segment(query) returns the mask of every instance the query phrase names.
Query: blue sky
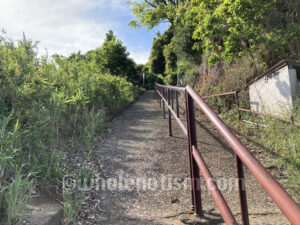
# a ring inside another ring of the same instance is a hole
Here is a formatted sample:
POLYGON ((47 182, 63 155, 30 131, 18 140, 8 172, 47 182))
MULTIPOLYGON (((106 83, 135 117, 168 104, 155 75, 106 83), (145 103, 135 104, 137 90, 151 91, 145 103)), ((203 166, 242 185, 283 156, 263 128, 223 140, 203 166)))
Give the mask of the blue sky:
POLYGON ((132 58, 138 63, 146 63, 151 50, 153 36, 154 38, 158 30, 162 31, 167 27, 165 25, 147 32, 143 27, 138 30, 127 25, 134 18, 130 10, 130 6, 126 4, 126 0, 0 0, 0 29, 4 29, 9 37, 14 39, 18 39, 22 37, 22 32, 25 32, 27 38, 40 42, 39 47, 40 54, 45 54, 46 50, 50 55, 56 53, 68 56, 70 53, 79 51, 84 52, 98 47, 104 42, 105 34, 108 30, 112 29, 116 35, 123 43, 127 48, 132 58))

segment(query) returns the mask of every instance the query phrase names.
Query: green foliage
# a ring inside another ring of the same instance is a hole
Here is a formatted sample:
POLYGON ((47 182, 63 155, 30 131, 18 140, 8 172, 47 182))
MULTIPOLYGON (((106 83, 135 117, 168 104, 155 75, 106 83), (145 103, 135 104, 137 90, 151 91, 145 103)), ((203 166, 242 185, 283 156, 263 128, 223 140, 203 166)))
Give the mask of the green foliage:
POLYGON ((110 29, 106 35, 104 42, 101 47, 95 50, 89 51, 83 58, 84 61, 86 57, 91 67, 93 67, 89 69, 95 70, 94 72, 108 73, 126 78, 134 84, 138 84, 139 79, 135 62, 130 58, 126 48, 122 43, 113 33, 110 29))
POLYGON ((169 29, 162 34, 158 34, 158 37, 153 40, 152 52, 150 56, 148 65, 149 65, 150 72, 163 75, 165 83, 172 84, 177 84, 178 68, 178 62, 187 58, 180 57, 188 52, 193 52, 191 42, 192 31, 189 28, 185 29, 182 20, 186 9, 190 3, 190 1, 182 1, 148 1, 136 2, 128 1, 132 7, 132 11, 138 20, 131 21, 130 25, 138 28, 142 25, 147 27, 147 29, 151 29, 163 22, 167 22, 170 24, 169 29), (186 38, 190 35, 190 39, 186 38))
POLYGON ((28 203, 31 198, 30 188, 32 187, 32 183, 29 178, 29 175, 25 177, 21 175, 21 170, 16 168, 14 178, 8 186, 0 186, 0 223, 5 225, 16 224, 21 224, 26 208, 26 204, 28 203))
POLYGON ((211 65, 213 65, 220 61, 220 60, 219 56, 215 53, 213 53, 208 60, 208 64, 211 65))
POLYGON ((184 76, 184 80, 186 84, 195 84, 196 80, 196 76, 198 73, 199 67, 196 62, 191 61, 187 60, 180 60, 177 65, 178 65, 178 73, 184 76))
POLYGON ((171 84, 172 85, 176 85, 177 81, 177 55, 176 55, 174 46, 171 42, 170 44, 164 46, 164 49, 163 54, 166 61, 165 70, 165 83, 171 84))
MULTIPOLYGON (((282 59, 299 59, 300 51, 300 17, 298 12, 300 9, 300 2, 295 0, 290 1, 278 0, 241 0, 237 1, 231 0, 212 0, 152 1, 129 1, 136 19, 129 24, 135 27, 145 26, 150 29, 164 22, 170 23, 169 29, 165 33, 153 41, 152 54, 149 60, 151 72, 158 74, 163 74, 166 83, 175 84, 174 79, 176 75, 183 76, 185 81, 195 81, 199 75, 199 71, 192 69, 187 71, 183 70, 189 64, 193 64, 192 68, 201 63, 201 59, 206 55, 210 55, 209 59, 203 63, 210 66, 226 62, 235 62, 242 57, 251 57, 256 64, 266 65, 270 66, 276 63, 282 59), (172 35, 168 41, 163 41, 163 36, 170 32, 172 30, 172 35)), ((220 75, 224 75, 221 71, 220 75)))
POLYGON ((149 58, 148 67, 150 72, 152 73, 159 74, 163 74, 165 73, 166 65, 166 60, 164 54, 164 50, 167 45, 170 44, 171 39, 173 35, 172 30, 169 29, 164 33, 162 35, 158 34, 158 37, 153 39, 153 41, 151 53, 149 58))
MULTIPOLYGON (((241 112, 242 120, 247 120, 256 123, 265 125, 265 127, 257 126, 254 124, 245 123, 241 121, 237 120, 237 113, 235 109, 221 115, 221 118, 227 122, 230 126, 239 130, 244 134, 256 141, 259 146, 258 148, 264 151, 268 158, 273 160, 264 163, 264 166, 269 167, 275 167, 281 173, 286 174, 282 177, 278 177, 285 187, 297 196, 299 196, 300 178, 299 180, 300 166, 300 152, 299 148, 300 142, 299 134, 300 130, 299 126, 292 125, 291 123, 285 122, 279 120, 241 112)), ((300 113, 297 109, 294 114, 296 123, 299 123, 298 117, 299 118, 300 113)), ((251 140, 250 145, 254 144, 251 140)), ((246 144, 248 140, 244 140, 246 144)), ((299 103, 295 105, 297 107, 299 103)))
POLYGON ((154 90, 155 84, 156 83, 162 84, 163 82, 163 77, 161 75, 157 75, 152 73, 147 73, 145 79, 146 77, 146 83, 145 88, 148 90, 154 90))
MULTIPOLYGON (((194 32, 193 38, 200 41, 200 45, 196 45, 196 47, 205 49, 207 51, 212 51, 217 55, 212 55, 211 63, 215 62, 216 56, 227 61, 232 61, 245 54, 252 54, 256 52, 260 52, 261 60, 265 61, 268 58, 267 53, 280 58, 290 58, 299 55, 299 49, 291 50, 288 46, 298 45, 299 37, 294 34, 299 33, 299 17, 293 15, 282 8, 282 6, 288 6, 288 4, 278 0, 270 0, 266 1, 262 0, 242 0, 238 1, 228 0, 217 0, 211 1, 197 0, 193 0, 192 5, 189 9, 192 14, 196 15, 194 21, 196 28, 194 32), (287 16, 282 17, 283 13, 287 16), (293 18, 293 21, 287 21, 293 18), (284 47, 287 50, 283 51, 284 47)), ((295 1, 290 3, 299 9, 299 5, 295 1)))
MULTIPOLYGON (((13 163, 15 159, 19 157, 21 148, 20 143, 20 126, 18 121, 13 125, 12 126, 10 130, 9 125, 10 121, 11 122, 12 117, 10 114, 8 117, 2 116, 0 116, 0 180, 9 175, 14 166, 13 163)), ((3 180, 0 184, 4 182, 3 180)))
MULTIPOLYGON (((173 85, 177 83, 177 78, 179 63, 181 63, 181 67, 184 62, 189 63, 193 63, 195 58, 197 54, 191 55, 188 53, 193 52, 191 43, 188 43, 186 39, 181 36, 186 32, 183 31, 176 33, 174 37, 174 31, 170 28, 161 35, 159 33, 157 38, 154 38, 153 43, 151 54, 149 58, 148 66, 151 73, 160 74, 164 77, 164 83, 171 84, 173 85)), ((181 70, 183 75, 187 71, 181 70)))
POLYGON ((184 5, 184 3, 189 1, 181 0, 173 1, 157 0, 153 1, 154 0, 145 1, 128 1, 126 2, 132 6, 132 11, 135 16, 137 19, 130 22, 129 25, 138 28, 142 25, 142 26, 146 26, 148 30, 149 30, 163 22, 169 21, 172 25, 175 22, 177 14, 178 14, 177 10, 179 6, 184 5))
POLYGON ((64 215, 65 221, 64 219, 64 224, 68 225, 72 225, 76 223, 79 217, 79 211, 84 199, 84 195, 82 192, 78 191, 68 191, 64 189, 63 192, 64 211, 64 215))
POLYGON ((36 43, 24 38, 16 43, 4 37, 0 37, 0 164, 0 179, 1 197, 0 212, 10 225, 16 223, 20 212, 18 204, 26 204, 26 196, 22 196, 28 193, 29 174, 33 174, 32 179, 38 181, 39 187, 46 188, 51 183, 56 183, 61 179, 65 168, 60 167, 60 161, 64 156, 63 149, 71 146, 71 151, 76 151, 83 146, 90 150, 96 134, 103 131, 108 117, 120 111, 129 103, 134 100, 139 93, 139 89, 127 80, 138 84, 140 80, 136 64, 128 56, 126 49, 110 31, 104 43, 100 48, 85 54, 75 53, 68 57, 55 55, 51 58, 43 57, 38 59, 36 43), (15 169, 22 165, 22 172, 15 169), (9 177, 15 177, 15 180, 11 181, 9 177))

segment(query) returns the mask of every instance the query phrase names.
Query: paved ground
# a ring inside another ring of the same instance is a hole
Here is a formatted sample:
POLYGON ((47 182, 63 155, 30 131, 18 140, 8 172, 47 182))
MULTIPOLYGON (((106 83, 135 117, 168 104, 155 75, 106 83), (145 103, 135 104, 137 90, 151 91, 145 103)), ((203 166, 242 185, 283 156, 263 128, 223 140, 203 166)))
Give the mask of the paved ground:
MULTIPOLYGON (((182 224, 178 219, 180 212, 187 211, 190 206, 190 201, 187 141, 180 129, 173 119, 173 137, 168 137, 168 120, 163 118, 159 105, 155 100, 153 92, 147 92, 119 116, 114 119, 109 125, 108 131, 104 136, 104 142, 99 144, 100 151, 95 159, 98 163, 99 173, 105 187, 93 192, 93 200, 90 204, 85 206, 85 215, 80 219, 80 224, 182 224), (115 188, 114 180, 119 181, 115 188)), ((203 157, 223 190, 224 195, 237 219, 240 220, 238 197, 235 179, 235 164, 233 152, 224 142, 210 123, 200 116, 197 125, 198 146, 203 157)), ((280 212, 246 170, 246 184, 250 217, 250 224, 289 224, 280 212)), ((205 216, 202 220, 204 224, 222 224, 223 222, 209 192, 204 189, 202 194, 205 216)))

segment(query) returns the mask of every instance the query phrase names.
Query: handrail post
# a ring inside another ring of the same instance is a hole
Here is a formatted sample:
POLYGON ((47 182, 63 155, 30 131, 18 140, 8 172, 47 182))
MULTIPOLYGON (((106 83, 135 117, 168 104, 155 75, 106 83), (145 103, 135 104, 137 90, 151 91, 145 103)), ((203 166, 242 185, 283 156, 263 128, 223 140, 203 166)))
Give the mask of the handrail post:
POLYGON ((158 91, 156 85, 155 87, 155 93, 154 93, 156 96, 157 103, 159 100, 159 96, 158 91))
POLYGON ((162 103, 163 99, 161 97, 160 99, 160 108, 162 108, 162 103))
MULTIPOLYGON (((159 98, 160 110, 162 107, 162 99, 160 95, 158 93, 159 98)), ((159 92, 160 92, 158 88, 156 87, 158 91, 159 92)))
POLYGON ((188 138, 190 166, 191 189, 192 201, 192 207, 195 212, 195 214, 200 215, 204 214, 203 213, 202 208, 201 193, 200 178, 199 168, 194 158, 192 153, 193 149, 193 145, 196 149, 197 147, 196 127, 195 123, 194 104, 192 97, 186 92, 185 91, 186 109, 187 124, 188 134, 188 138))
POLYGON ((244 177, 243 164, 239 157, 235 154, 236 159, 236 163, 238 182, 238 187, 240 203, 241 216, 243 225, 249 225, 249 220, 248 209, 246 192, 245 181, 244 177))
POLYGON ((236 105, 238 116, 238 120, 241 120, 241 115, 239 109, 240 108, 239 101, 238 91, 235 92, 235 97, 236 105))
POLYGON ((179 118, 180 117, 179 108, 178 94, 177 90, 176 92, 176 107, 177 117, 179 118))
MULTIPOLYGON (((168 107, 169 121, 169 135, 170 137, 173 136, 172 133, 172 125, 171 116, 171 112, 169 108, 168 107)), ((167 89, 167 96, 168 106, 170 106, 171 96, 171 90, 169 89, 167 89)))
POLYGON ((172 108, 174 111, 174 91, 171 90, 171 100, 172 108))
MULTIPOLYGON (((163 102, 163 118, 165 119, 166 118, 165 113, 165 101, 161 101, 163 102)), ((162 88, 162 96, 165 97, 165 88, 162 88)))

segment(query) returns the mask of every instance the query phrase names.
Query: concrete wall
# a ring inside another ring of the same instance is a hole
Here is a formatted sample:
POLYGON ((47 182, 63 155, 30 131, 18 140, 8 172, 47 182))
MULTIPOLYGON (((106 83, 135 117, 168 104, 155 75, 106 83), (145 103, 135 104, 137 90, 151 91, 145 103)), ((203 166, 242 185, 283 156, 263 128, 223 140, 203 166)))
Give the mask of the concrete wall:
POLYGON ((291 112, 293 106, 293 102, 296 95, 299 90, 299 84, 297 81, 297 75, 295 69, 289 69, 287 65, 279 70, 268 76, 267 81, 265 76, 252 84, 251 83, 249 92, 250 96, 250 100, 251 110, 266 113, 273 115, 288 116, 291 112))

